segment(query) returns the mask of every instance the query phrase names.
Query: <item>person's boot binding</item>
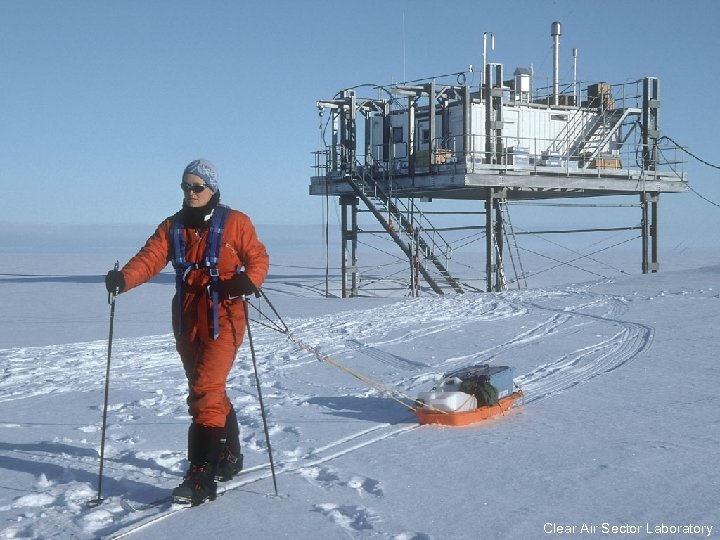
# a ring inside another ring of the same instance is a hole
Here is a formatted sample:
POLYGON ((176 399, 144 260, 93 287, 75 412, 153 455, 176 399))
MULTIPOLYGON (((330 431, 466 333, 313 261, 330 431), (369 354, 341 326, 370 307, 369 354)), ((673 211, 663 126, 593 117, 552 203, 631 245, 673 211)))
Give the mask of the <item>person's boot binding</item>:
POLYGON ((220 482, 226 482, 232 480, 243 468, 243 454, 233 455, 228 445, 224 449, 219 462, 215 477, 216 480, 220 482))
POLYGON ((217 485, 215 481, 215 472, 214 467, 210 464, 206 463, 204 464, 192 464, 185 478, 181 484, 173 490, 172 498, 173 503, 194 506, 201 504, 207 500, 215 500, 217 493, 217 485))

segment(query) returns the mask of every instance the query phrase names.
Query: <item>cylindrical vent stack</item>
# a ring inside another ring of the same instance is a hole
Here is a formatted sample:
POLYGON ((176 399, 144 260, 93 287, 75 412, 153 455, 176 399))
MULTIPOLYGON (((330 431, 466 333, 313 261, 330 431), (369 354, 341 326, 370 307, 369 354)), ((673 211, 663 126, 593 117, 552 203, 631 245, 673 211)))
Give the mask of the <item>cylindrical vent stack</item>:
POLYGON ((553 41, 553 104, 558 106, 559 98, 559 40, 561 33, 561 23, 556 21, 551 24, 551 34, 553 41))

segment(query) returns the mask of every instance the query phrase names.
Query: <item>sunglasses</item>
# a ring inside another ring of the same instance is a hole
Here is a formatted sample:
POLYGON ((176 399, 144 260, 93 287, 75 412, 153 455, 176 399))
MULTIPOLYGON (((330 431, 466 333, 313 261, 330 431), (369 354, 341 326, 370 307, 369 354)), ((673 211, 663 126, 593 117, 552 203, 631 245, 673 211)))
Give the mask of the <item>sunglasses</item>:
POLYGON ((205 184, 189 184, 185 182, 181 182, 180 185, 181 189, 186 193, 191 191, 197 194, 201 193, 207 188, 209 188, 209 186, 205 184))

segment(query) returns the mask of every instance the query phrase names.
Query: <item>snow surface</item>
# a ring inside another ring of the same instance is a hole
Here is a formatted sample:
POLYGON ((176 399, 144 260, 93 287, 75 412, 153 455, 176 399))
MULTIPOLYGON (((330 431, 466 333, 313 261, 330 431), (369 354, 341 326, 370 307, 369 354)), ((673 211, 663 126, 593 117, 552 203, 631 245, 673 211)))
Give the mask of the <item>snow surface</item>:
MULTIPOLYGON (((246 469, 215 502, 176 512, 166 503, 151 506, 180 482, 185 467, 186 385, 169 330, 169 303, 174 288, 168 274, 117 299, 111 373, 102 503, 93 509, 86 504, 96 496, 109 313, 101 278, 118 251, 82 254, 44 253, 40 258, 17 252, 3 259, 0 280, 0 538, 249 538, 290 539, 378 538, 398 540, 581 538, 684 538, 719 537, 720 368, 716 351, 720 321, 720 266, 714 264, 687 269, 487 294, 343 299, 323 297, 323 277, 319 271, 274 272, 264 289, 295 336, 343 365, 410 397, 430 388, 445 371, 480 362, 512 366, 526 402, 503 417, 465 428, 422 427, 403 405, 293 344, 286 336, 256 321, 252 327, 280 494, 275 497, 247 340, 239 354, 228 385, 241 425, 246 469)), ((265 302, 252 300, 265 313, 272 314, 265 302)))

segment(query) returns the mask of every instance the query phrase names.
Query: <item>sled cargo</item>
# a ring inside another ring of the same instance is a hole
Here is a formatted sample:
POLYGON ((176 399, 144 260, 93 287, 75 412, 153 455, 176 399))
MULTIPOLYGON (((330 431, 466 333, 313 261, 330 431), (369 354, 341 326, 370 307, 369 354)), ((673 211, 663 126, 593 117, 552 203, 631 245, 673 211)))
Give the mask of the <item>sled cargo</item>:
POLYGON ((450 426, 461 426, 474 424, 496 416, 502 415, 524 396, 522 391, 514 387, 512 367, 506 366, 492 366, 485 364, 479 364, 445 374, 438 384, 429 391, 420 393, 416 401, 420 405, 411 409, 417 416, 420 424, 436 424, 450 426))

